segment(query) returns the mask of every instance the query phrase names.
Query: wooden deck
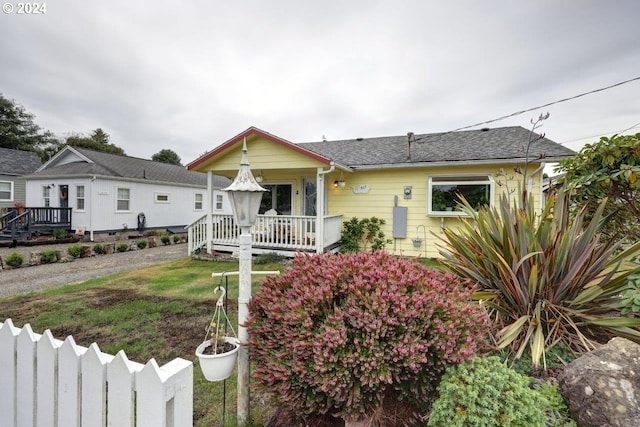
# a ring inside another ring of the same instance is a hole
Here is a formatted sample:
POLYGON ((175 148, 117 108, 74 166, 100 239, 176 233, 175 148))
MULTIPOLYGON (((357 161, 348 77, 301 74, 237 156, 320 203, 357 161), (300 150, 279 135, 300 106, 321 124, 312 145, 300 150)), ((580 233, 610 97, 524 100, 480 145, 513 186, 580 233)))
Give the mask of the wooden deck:
POLYGON ((35 233, 48 234, 52 234, 54 230, 58 229, 71 230, 72 208, 32 207, 27 207, 23 208, 9 208, 4 211, 0 217, 0 240, 30 240, 35 233))

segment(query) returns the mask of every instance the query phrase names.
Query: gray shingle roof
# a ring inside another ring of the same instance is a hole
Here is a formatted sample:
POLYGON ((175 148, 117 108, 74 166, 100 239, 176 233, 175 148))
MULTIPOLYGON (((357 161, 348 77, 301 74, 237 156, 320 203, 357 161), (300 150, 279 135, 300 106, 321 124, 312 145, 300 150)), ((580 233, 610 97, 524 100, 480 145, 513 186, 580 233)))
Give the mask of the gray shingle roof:
MULTIPOLYGON (((406 135, 400 136, 369 138, 362 138, 347 140, 304 143, 299 145, 313 152, 355 169, 385 165, 424 163, 489 161, 496 160, 516 160, 525 158, 524 148, 529 140, 530 131, 518 126, 491 129, 415 135, 415 142, 411 143, 410 154, 406 135)), ((546 138, 534 142, 531 146, 529 159, 533 160, 543 153, 550 159, 554 160, 574 155, 573 151, 546 138)))
MULTIPOLYGON (((91 176, 95 175, 101 176, 121 178, 125 180, 142 180, 207 187, 207 177, 205 173, 189 171, 184 167, 143 159, 106 153, 77 147, 72 148, 93 162, 80 161, 57 165, 53 165, 31 175, 34 178, 40 177, 91 176)), ((231 183, 230 179, 220 176, 214 176, 214 187, 226 187, 231 183)))
POLYGON ((0 174, 9 175, 20 176, 32 173, 40 167, 42 163, 38 155, 34 152, 17 150, 4 148, 0 148, 0 174))

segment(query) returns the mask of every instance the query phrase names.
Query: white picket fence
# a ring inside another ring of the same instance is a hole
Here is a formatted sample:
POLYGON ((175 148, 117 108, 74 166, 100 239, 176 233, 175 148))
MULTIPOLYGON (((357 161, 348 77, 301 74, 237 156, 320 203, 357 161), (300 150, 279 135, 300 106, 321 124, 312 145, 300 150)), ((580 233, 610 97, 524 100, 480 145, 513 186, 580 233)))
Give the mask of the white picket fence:
POLYGON ((87 348, 76 345, 71 335, 63 341, 54 339, 49 329, 40 335, 34 333, 28 324, 21 328, 15 327, 10 318, 0 325, 0 427, 193 427, 193 363, 178 357, 160 368, 153 358, 145 365, 129 361, 122 350, 115 356, 102 353, 95 343, 87 348))

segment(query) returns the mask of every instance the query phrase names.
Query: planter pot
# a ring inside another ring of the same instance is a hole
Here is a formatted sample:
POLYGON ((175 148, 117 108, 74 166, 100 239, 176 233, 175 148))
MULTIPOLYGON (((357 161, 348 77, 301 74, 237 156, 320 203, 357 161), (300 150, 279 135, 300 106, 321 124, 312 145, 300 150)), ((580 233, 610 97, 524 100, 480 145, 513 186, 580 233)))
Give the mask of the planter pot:
POLYGON ((212 345, 210 340, 205 341, 198 346, 195 353, 199 360, 200 366, 204 376, 209 381, 221 381, 231 376, 236 364, 237 356, 240 346, 238 341, 236 338, 226 337, 225 342, 232 344, 236 347, 228 352, 220 354, 203 354, 206 348, 212 345))
POLYGON ((413 239, 413 246, 416 248, 420 248, 422 243, 422 240, 418 239, 413 239))

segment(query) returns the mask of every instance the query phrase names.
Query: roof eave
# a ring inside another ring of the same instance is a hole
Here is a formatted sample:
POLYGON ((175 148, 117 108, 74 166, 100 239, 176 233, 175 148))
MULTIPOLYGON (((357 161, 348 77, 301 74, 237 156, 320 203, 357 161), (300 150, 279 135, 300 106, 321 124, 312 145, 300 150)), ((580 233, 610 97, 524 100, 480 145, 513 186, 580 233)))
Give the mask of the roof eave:
POLYGON ((275 143, 286 147, 306 156, 316 160, 323 164, 330 165, 331 159, 327 158, 309 150, 303 148, 296 144, 261 130, 255 127, 251 127, 243 132, 233 137, 217 147, 213 150, 207 153, 190 163, 186 165, 187 170, 192 170, 239 142, 249 135, 255 135, 266 139, 275 143))
MULTIPOLYGON (((451 160, 446 161, 430 162, 393 163, 360 165, 352 165, 352 169, 357 170, 397 169, 433 167, 471 166, 478 165, 495 165, 518 164, 526 162, 526 158, 513 158, 511 159, 498 159, 476 160, 461 160, 457 161, 451 160)), ((567 157, 548 157, 528 162, 530 163, 552 163, 567 157)))

